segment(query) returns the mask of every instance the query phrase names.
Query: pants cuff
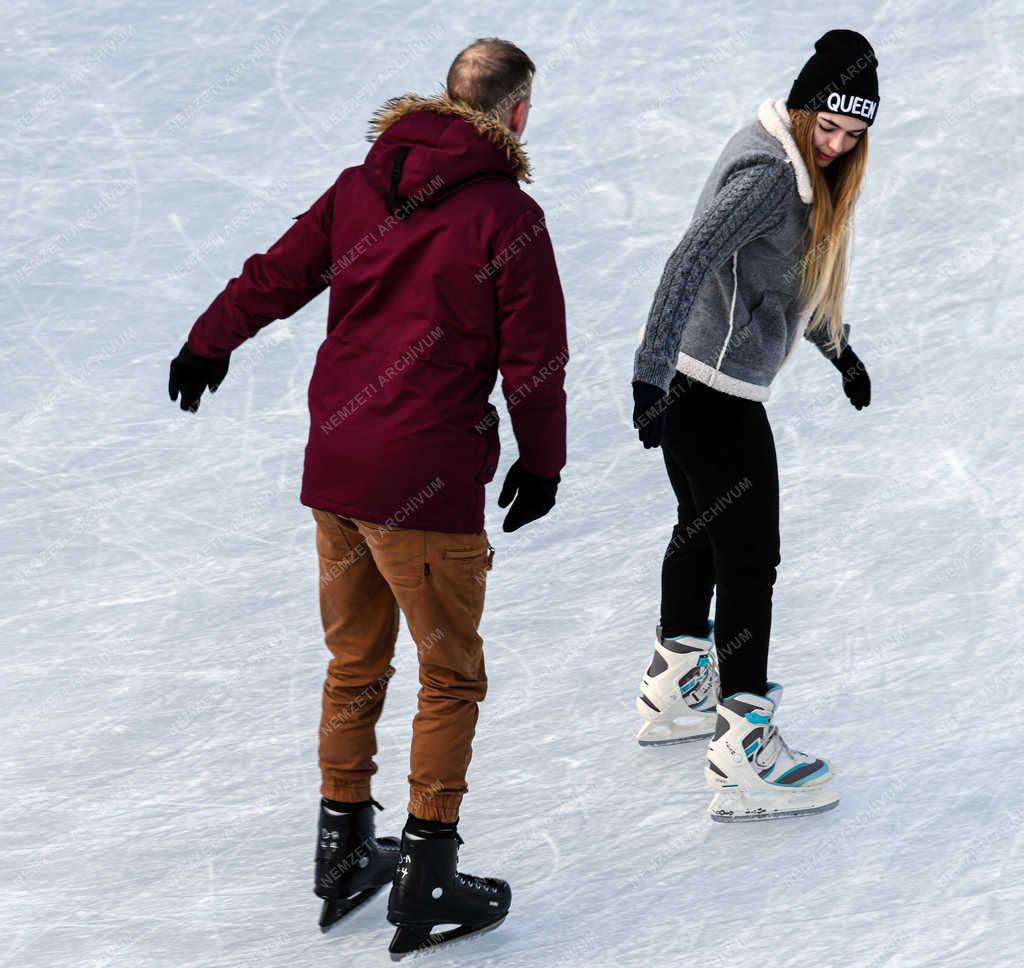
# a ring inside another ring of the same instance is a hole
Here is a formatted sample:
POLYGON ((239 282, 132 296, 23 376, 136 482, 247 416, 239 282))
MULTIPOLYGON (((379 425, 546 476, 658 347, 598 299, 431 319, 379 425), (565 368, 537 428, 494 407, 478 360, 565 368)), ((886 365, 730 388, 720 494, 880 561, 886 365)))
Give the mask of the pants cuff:
POLYGON ((365 801, 371 799, 371 788, 369 783, 346 784, 335 782, 329 783, 325 780, 321 786, 321 793, 324 798, 346 803, 352 803, 365 801))
POLYGON ((455 823, 459 818, 459 810, 463 798, 463 794, 444 794, 418 793, 414 788, 410 794, 408 812, 418 819, 439 821, 449 823, 455 823))

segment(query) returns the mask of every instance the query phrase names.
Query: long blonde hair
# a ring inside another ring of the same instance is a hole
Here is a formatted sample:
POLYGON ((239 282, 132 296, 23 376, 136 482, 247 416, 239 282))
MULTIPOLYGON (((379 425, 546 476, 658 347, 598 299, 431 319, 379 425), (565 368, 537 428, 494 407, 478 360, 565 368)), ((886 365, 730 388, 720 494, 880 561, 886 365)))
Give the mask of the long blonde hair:
POLYGON ((854 147, 832 162, 831 181, 815 161, 813 138, 817 112, 789 109, 793 136, 809 173, 813 192, 813 202, 806 232, 804 255, 802 261, 800 294, 804 308, 814 307, 806 328, 809 333, 827 328, 832 349, 838 354, 843 328, 843 306, 852 236, 852 218, 866 168, 868 153, 868 130, 864 132, 854 147))

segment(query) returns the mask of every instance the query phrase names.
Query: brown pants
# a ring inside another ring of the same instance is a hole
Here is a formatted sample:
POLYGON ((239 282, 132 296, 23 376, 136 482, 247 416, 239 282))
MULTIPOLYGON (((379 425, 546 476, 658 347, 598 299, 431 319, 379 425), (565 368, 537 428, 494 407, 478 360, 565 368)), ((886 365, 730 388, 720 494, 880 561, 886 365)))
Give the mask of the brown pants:
POLYGON ((487 685, 481 639, 477 631, 484 605, 486 578, 494 556, 486 533, 458 534, 388 527, 312 508, 317 525, 321 612, 326 644, 332 654, 323 688, 319 749, 323 796, 347 802, 369 799, 376 749, 375 729, 390 677, 401 609, 418 651, 420 690, 412 737, 409 812, 421 819, 455 821, 462 799, 467 790, 466 777, 480 701, 484 700, 487 685))

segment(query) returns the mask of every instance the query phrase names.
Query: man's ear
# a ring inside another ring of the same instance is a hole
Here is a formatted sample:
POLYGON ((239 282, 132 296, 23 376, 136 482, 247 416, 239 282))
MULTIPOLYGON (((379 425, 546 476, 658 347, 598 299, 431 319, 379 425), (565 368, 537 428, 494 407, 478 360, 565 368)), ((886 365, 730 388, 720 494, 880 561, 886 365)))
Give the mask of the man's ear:
POLYGON ((523 129, 523 121, 526 103, 525 100, 519 100, 512 108, 509 115, 509 120, 508 127, 513 133, 517 135, 521 133, 523 129))

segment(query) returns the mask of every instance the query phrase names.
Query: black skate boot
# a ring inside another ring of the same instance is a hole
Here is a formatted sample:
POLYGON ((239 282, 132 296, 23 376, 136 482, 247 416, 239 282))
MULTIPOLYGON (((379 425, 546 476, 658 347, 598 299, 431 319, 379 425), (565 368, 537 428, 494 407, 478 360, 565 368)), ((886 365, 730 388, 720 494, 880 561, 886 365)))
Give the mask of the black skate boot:
POLYGON ((325 932, 346 915, 367 901, 378 891, 392 881, 399 856, 399 841, 394 837, 376 838, 374 834, 374 808, 383 809, 373 800, 353 811, 340 812, 329 809, 321 799, 319 821, 318 842, 315 859, 315 894, 324 900, 319 921, 321 931, 325 932))
POLYGON ((397 961, 411 952, 434 948, 456 939, 494 929, 504 920, 510 908, 511 894, 509 886, 505 881, 493 878, 481 878, 459 873, 457 869, 457 852, 462 840, 458 834, 430 839, 411 838, 407 829, 402 835, 401 854, 388 904, 387 920, 397 927, 389 948, 392 960, 397 961), (453 924, 458 926, 434 934, 431 929, 440 924, 453 924))

